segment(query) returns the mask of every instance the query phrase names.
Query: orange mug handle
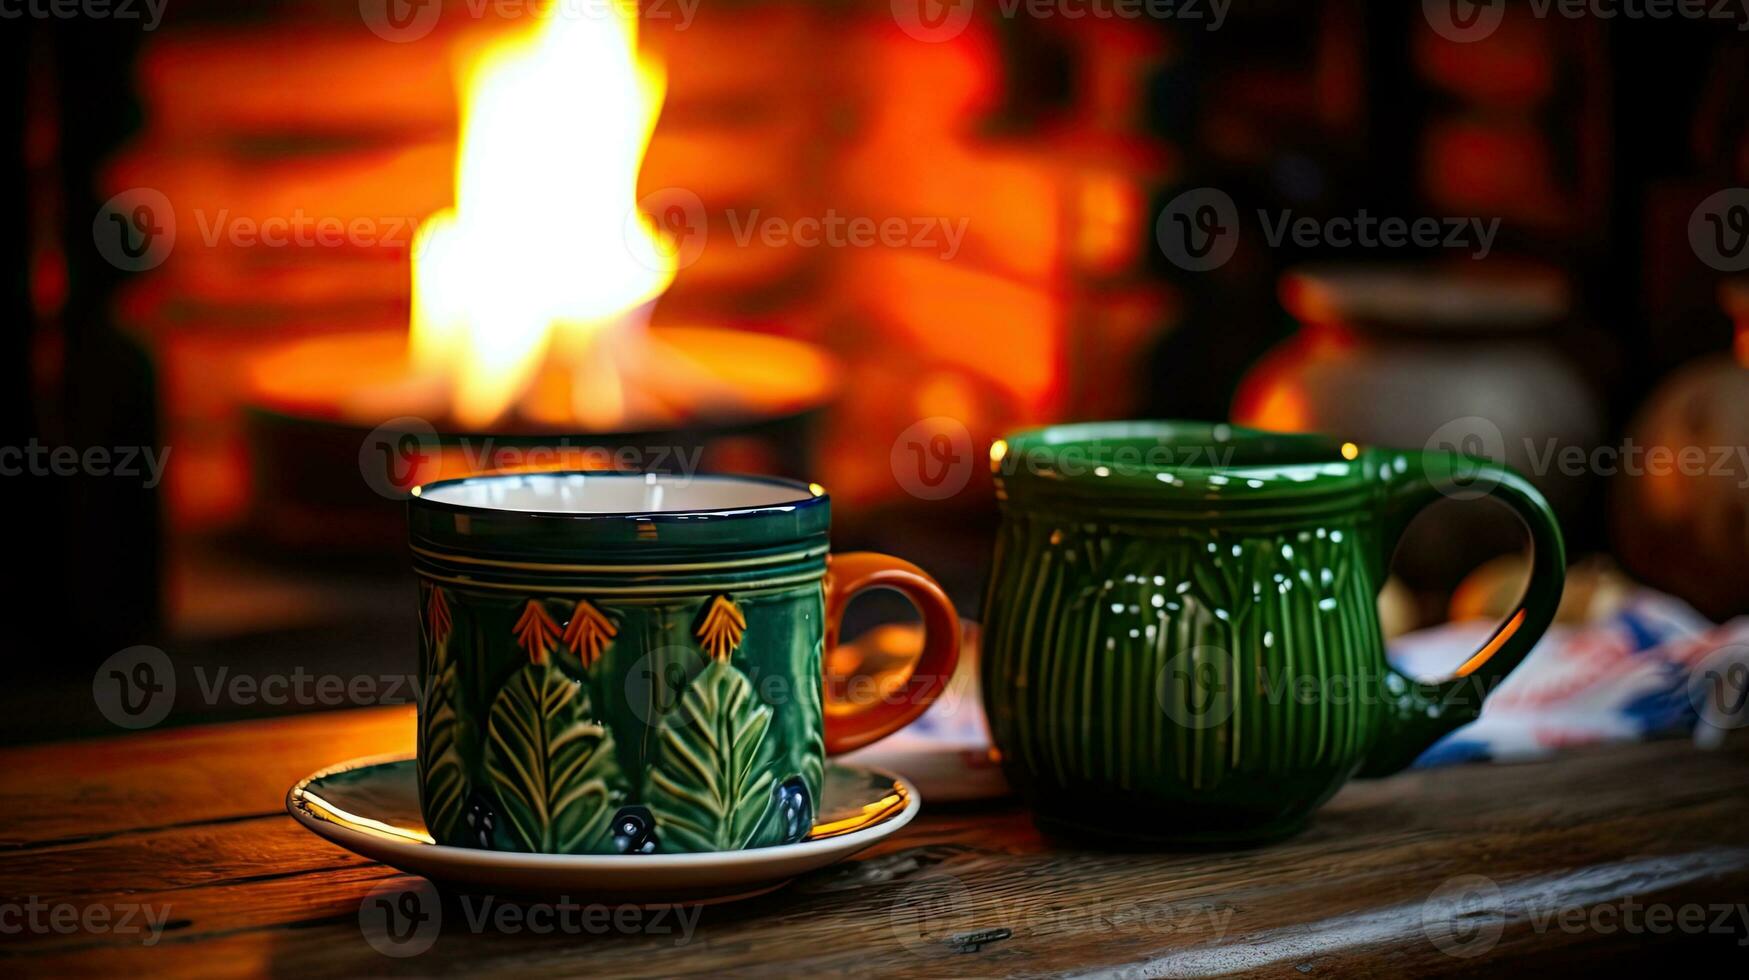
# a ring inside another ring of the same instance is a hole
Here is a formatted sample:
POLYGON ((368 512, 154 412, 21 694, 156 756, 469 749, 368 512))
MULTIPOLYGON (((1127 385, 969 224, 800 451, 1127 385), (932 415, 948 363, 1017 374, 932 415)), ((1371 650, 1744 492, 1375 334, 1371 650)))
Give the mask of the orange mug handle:
POLYGON ((949 685, 959 658, 960 626, 956 609, 936 581, 912 563, 890 556, 869 551, 830 555, 825 580, 825 650, 829 652, 837 647, 843 612, 854 595, 868 588, 890 588, 902 594, 915 605, 923 617, 924 646, 904 687, 860 705, 853 700, 827 703, 825 714, 825 747, 827 754, 839 754, 865 746, 899 730, 920 716, 949 685))

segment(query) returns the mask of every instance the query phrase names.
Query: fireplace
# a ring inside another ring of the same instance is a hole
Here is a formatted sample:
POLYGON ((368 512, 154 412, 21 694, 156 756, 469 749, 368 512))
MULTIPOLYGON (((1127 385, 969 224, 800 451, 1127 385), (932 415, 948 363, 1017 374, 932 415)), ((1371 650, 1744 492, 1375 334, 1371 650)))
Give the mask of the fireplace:
MULTIPOLYGON (((827 11, 788 2, 701 6, 686 27, 646 10, 625 79, 558 74, 548 81, 628 94, 654 83, 642 116, 617 118, 585 99, 569 121, 640 135, 606 172, 575 181, 581 164, 518 161, 515 153, 563 154, 548 125, 507 153, 469 152, 468 78, 495 47, 539 45, 537 25, 454 3, 418 41, 389 45, 343 16, 166 29, 146 42, 139 65, 145 128, 107 172, 112 190, 151 185, 174 203, 180 230, 175 259, 143 277, 123 303, 128 327, 146 340, 160 361, 169 436, 184 457, 169 490, 171 527, 198 536, 258 525, 321 541, 325 505, 288 524, 278 499, 294 483, 314 483, 298 455, 351 453, 378 423, 406 416, 431 421, 441 445, 472 435, 523 446, 567 436, 572 451, 667 442, 709 449, 702 465, 793 473, 811 465, 851 515, 911 500, 885 449, 903 434, 950 419, 980 446, 1005 428, 1079 411, 1109 414, 1135 407, 1134 384, 1087 383, 1106 371, 1130 371, 1167 319, 1168 294, 1139 275, 1148 232, 1138 215, 1166 162, 1158 144, 1136 134, 1137 80, 1165 54, 1153 32, 1134 24, 1097 27, 1129 39, 1086 67, 1093 108, 1072 153, 1059 134, 1009 138, 977 124, 1003 111, 1005 72, 993 24, 976 24, 951 42, 919 46, 879 3, 827 11), (531 307, 575 298, 530 295, 545 263, 547 283, 576 287, 589 247, 616 260, 593 281, 617 295, 601 310, 542 312, 491 337, 551 329, 538 346, 506 352, 456 339, 443 306, 471 284, 531 307), (369 229, 323 248, 262 244, 273 222, 369 229), (641 259, 626 247, 626 214, 637 207, 652 238, 641 259), (509 392, 491 393, 461 365, 500 363, 509 392), (490 227, 493 209, 553 211, 531 225, 490 227), (621 197, 589 203, 566 196, 612 179, 621 197), (493 242, 468 254, 461 225, 493 242), (566 242, 587 225, 595 245, 566 242)), ((293 511, 344 490, 304 486, 287 503, 293 511)), ((333 543, 355 544, 363 516, 330 527, 333 543)), ((576 159, 590 164, 600 141, 579 136, 576 159)), ((468 462, 440 449, 445 474, 468 462)), ((600 17, 558 23, 599 32, 600 17)))

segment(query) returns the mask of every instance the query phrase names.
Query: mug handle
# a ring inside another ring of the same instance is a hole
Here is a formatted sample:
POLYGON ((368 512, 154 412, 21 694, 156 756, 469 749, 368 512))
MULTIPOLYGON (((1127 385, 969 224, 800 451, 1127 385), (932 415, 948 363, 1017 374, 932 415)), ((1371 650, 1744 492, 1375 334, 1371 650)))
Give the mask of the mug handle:
POLYGON ((825 650, 837 648, 843 612, 857 593, 870 588, 889 588, 901 593, 917 607, 923 618, 924 643, 916 665, 902 690, 859 706, 852 701, 828 702, 825 707, 825 751, 830 755, 851 751, 899 730, 922 714, 946 688, 958 662, 961 627, 956 610, 937 582, 915 565, 893 556, 870 552, 851 552, 829 556, 825 584, 825 650))
POLYGON ((1409 522, 1423 509, 1441 499, 1491 499, 1510 507, 1528 533, 1533 557, 1529 578, 1519 602, 1486 643, 1446 680, 1428 683, 1415 680, 1386 665, 1384 721, 1359 775, 1367 777, 1385 776, 1404 768, 1442 737, 1479 716, 1483 699, 1523 660, 1554 619, 1564 588, 1566 565, 1563 540, 1556 517, 1547 501, 1526 479, 1504 465, 1452 452, 1430 451, 1389 454, 1401 461, 1381 498, 1378 581, 1382 590, 1391 557, 1409 522))

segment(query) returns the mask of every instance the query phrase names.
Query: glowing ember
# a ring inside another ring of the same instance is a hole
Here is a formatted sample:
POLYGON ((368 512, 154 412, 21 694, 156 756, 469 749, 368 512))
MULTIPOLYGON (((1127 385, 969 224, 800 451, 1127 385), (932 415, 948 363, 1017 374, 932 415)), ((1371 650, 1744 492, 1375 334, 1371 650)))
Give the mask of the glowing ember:
POLYGON ((530 418, 606 428, 632 412, 621 380, 626 363, 639 356, 650 306, 675 278, 674 254, 635 210, 637 175, 661 106, 665 80, 660 66, 639 56, 631 5, 603 4, 597 16, 544 16, 533 31, 495 41, 468 64, 464 75, 455 208, 431 215, 415 240, 411 350, 415 370, 447 382, 454 420, 470 427, 487 427, 515 408, 530 418))

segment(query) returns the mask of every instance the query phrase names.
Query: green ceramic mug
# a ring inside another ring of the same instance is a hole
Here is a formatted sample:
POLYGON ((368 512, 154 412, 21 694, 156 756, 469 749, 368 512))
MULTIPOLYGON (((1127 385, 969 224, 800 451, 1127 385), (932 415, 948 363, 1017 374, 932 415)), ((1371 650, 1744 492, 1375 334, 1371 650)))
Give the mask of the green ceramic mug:
POLYGON ((828 556, 829 499, 819 487, 770 478, 596 473, 490 474, 415 488, 408 508, 413 563, 420 580, 421 656, 417 765, 422 812, 433 839, 443 844, 540 853, 676 853, 733 850, 799 841, 810 832, 827 755, 860 747, 898 729, 923 712, 951 678, 958 651, 955 609, 932 579, 906 561, 866 552, 828 556), (920 608, 926 631, 924 648, 908 684, 852 703, 823 701, 823 650, 834 644, 843 607, 857 591, 871 587, 895 588, 920 608))
POLYGON ((1520 662, 1553 619, 1564 584, 1563 540, 1548 504, 1522 477, 1502 466, 1454 454, 1365 448, 1320 436, 1275 434, 1200 423, 1112 422, 1061 426, 1019 433, 995 444, 991 456, 1002 517, 984 609, 982 688, 994 740, 1007 775, 1029 800, 1042 827, 1072 835, 1143 843, 1209 845, 1261 841, 1292 834, 1352 775, 1382 775, 1404 767, 1438 738, 1478 716, 1483 697, 1520 662), (1375 604, 1397 541, 1417 511, 1445 497, 1494 499, 1512 509, 1528 530, 1535 556, 1530 581, 1516 610, 1454 677, 1434 684, 1408 678, 1388 666, 1375 604))

